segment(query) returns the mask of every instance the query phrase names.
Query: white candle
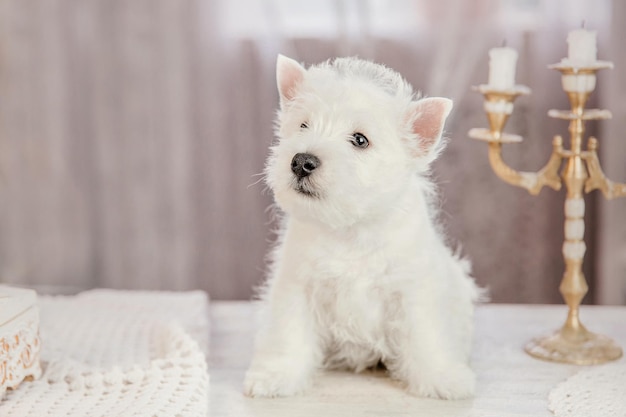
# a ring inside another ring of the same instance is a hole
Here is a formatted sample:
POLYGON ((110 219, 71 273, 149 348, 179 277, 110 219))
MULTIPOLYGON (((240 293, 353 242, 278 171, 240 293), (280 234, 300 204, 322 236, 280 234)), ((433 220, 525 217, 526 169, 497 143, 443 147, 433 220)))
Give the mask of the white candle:
POLYGON ((505 90, 513 88, 515 84, 515 79, 516 63, 518 55, 517 51, 515 49, 508 47, 500 47, 496 48, 492 48, 489 52, 490 61, 489 62, 489 79, 488 83, 491 88, 498 90, 505 90))
POLYGON ((596 32, 583 29, 578 29, 569 32, 567 39, 568 47, 568 59, 572 64, 585 65, 595 63, 597 59, 596 32))

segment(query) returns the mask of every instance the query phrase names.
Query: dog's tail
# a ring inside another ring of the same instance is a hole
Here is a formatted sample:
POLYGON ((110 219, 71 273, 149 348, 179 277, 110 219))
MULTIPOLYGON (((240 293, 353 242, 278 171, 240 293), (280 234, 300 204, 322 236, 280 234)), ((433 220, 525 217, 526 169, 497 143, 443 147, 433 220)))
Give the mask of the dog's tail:
POLYGON ((475 279, 472 274, 472 265, 470 259, 462 255, 462 248, 459 243, 453 255, 456 259, 459 265, 467 277, 469 278, 468 281, 471 285, 472 298, 473 302, 478 304, 482 303, 486 303, 490 301, 489 291, 488 287, 481 287, 476 284, 475 279))

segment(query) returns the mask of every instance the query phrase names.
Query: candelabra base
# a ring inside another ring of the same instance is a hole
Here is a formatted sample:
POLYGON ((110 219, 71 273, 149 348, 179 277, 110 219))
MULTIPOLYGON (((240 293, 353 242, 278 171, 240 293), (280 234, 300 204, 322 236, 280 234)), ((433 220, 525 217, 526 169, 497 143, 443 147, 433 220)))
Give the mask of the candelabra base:
POLYGON ((599 364, 619 359, 622 355, 622 349, 612 340, 608 337, 590 332, 582 326, 575 331, 565 328, 551 335, 534 339, 525 346, 525 351, 532 356, 536 358, 548 361, 580 365, 590 365, 599 364))

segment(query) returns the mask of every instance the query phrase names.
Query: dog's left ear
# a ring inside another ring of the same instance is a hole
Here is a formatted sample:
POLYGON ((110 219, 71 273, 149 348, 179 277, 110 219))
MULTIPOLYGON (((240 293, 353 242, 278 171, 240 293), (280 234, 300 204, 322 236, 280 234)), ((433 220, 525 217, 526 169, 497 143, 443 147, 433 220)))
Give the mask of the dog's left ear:
POLYGON ((280 95, 280 104, 282 109, 285 103, 291 100, 295 97, 298 84, 300 84, 304 78, 306 71, 307 70, 296 61, 283 55, 279 54, 277 59, 276 74, 278 90, 280 95))
POLYGON ((420 157, 429 156, 436 157, 437 145, 440 141, 446 119, 452 108, 452 100, 445 98, 434 97, 432 98, 425 98, 411 103, 408 118, 411 124, 410 127, 412 131, 416 136, 418 143, 413 145, 417 156, 420 157))

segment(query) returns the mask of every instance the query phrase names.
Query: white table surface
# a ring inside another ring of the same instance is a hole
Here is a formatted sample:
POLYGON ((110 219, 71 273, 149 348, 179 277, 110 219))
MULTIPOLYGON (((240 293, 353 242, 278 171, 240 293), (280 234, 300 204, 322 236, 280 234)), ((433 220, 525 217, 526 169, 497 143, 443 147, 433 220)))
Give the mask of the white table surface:
MULTIPOLYGON (((523 345, 531 338, 557 330, 565 320, 567 309, 561 305, 508 305, 488 304, 477 307, 476 326, 472 364, 478 378, 476 397, 472 400, 450 401, 417 398, 407 394, 381 371, 356 374, 345 372, 324 372, 317 376, 310 391, 298 397, 270 399, 251 399, 242 395, 243 378, 252 354, 255 316, 253 304, 246 302, 213 302, 211 308, 211 335, 209 359, 210 385, 210 417, 287 416, 293 417, 374 416, 424 416, 531 417, 553 416, 548 409, 548 394, 554 386, 585 367, 544 362, 530 357, 523 352, 523 345)), ((581 320, 589 330, 609 336, 626 348, 626 307, 582 306, 581 320)), ((623 364, 626 359, 622 358, 615 363, 623 364)))

